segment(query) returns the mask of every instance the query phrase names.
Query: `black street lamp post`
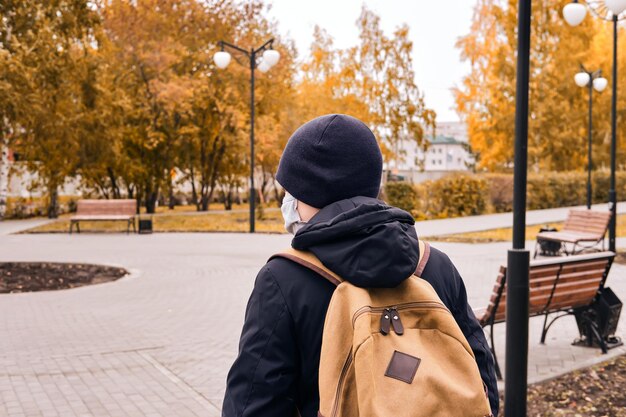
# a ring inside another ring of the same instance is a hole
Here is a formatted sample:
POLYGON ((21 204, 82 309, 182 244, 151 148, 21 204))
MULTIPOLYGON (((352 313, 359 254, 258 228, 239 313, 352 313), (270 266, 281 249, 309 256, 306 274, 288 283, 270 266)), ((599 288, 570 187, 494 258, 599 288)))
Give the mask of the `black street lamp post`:
MULTIPOLYGON (((612 83, 611 129, 611 150, 610 173, 609 206, 611 213, 611 217, 609 225, 609 250, 615 252, 616 250, 616 226, 617 204, 616 181, 617 114, 617 63, 618 22, 626 18, 626 0, 587 0, 587 4, 592 13, 597 17, 604 20, 613 22, 613 60, 612 83)), ((568 24, 572 26, 576 26, 581 23, 586 14, 586 7, 576 0, 574 2, 566 5, 563 10, 563 15, 568 24)))
POLYGON ((593 72, 589 71, 581 64, 581 71, 574 76, 576 84, 580 87, 588 87, 588 100, 589 104, 588 113, 588 159, 587 168, 588 172, 587 185, 587 209, 591 209, 592 199, 592 184, 591 180, 592 170, 592 108, 593 110, 592 99, 593 89, 599 92, 603 91, 607 84, 607 80, 601 76, 601 69, 593 72))
POLYGON ((214 61, 217 67, 221 69, 226 68, 230 62, 230 54, 223 49, 228 47, 244 54, 249 59, 251 79, 250 80, 250 179, 249 200, 250 212, 249 217, 250 233, 255 233, 255 202, 256 198, 254 180, 254 162, 255 158, 254 149, 254 120, 255 116, 254 93, 255 69, 257 68, 263 72, 267 71, 278 62, 280 56, 278 52, 272 49, 273 45, 274 39, 272 38, 256 49, 252 48, 249 51, 224 41, 219 42, 221 50, 214 54, 214 61), (263 51, 261 63, 257 63, 257 55, 263 51))
POLYGON ((529 287, 529 271, 530 253, 525 247, 526 203, 527 179, 528 109, 531 14, 531 0, 518 0, 518 39, 515 127, 513 226, 513 248, 508 251, 507 267, 506 320, 506 334, 505 405, 504 410, 507 417, 526 417, 527 393, 528 331, 529 287))

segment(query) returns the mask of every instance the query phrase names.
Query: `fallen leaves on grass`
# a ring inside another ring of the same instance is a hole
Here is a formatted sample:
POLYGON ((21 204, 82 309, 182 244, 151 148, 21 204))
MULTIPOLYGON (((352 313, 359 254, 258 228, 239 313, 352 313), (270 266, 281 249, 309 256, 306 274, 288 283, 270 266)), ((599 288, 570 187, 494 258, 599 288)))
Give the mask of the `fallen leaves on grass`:
MULTIPOLYGON (((626 356, 622 355, 604 363, 564 375, 553 380, 532 385, 528 389, 527 416, 532 417, 574 417, 578 416, 611 417, 626 417, 626 396, 623 391, 626 386, 626 356)), ((500 415, 505 415, 501 411, 500 415)))
MULTIPOLYGON (((238 212, 206 212, 202 213, 192 212, 183 213, 179 212, 166 212, 153 216, 153 232, 249 232, 249 213, 240 211, 238 212)), ((264 209, 263 219, 256 219, 255 228, 257 232, 272 233, 285 233, 284 222, 280 210, 276 209, 264 209)), ((82 232, 126 232, 126 222, 105 221, 93 222, 83 221, 80 226, 82 232)), ((66 216, 54 222, 28 230, 24 233, 67 233, 69 229, 69 220, 66 216)), ((141 218, 147 218, 143 214, 141 218)))

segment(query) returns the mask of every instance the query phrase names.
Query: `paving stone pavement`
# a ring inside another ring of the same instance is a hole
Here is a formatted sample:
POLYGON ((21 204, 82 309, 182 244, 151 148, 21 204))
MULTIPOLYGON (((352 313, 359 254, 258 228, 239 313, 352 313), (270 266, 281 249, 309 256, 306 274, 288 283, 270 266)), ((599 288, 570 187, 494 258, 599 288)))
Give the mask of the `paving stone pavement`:
MULTIPOLYGON (((257 272, 268 256, 289 244, 288 235, 198 234, 155 234, 151 235, 85 234, 69 236, 64 234, 0 236, 0 261, 39 261, 88 262, 123 266, 131 271, 131 275, 114 282, 75 289, 50 292, 0 295, 0 416, 183 416, 219 416, 226 374, 235 356, 246 303, 257 272)), ((531 319, 529 381, 537 381, 626 352, 624 348, 612 350, 608 355, 602 355, 596 350, 570 346, 577 330, 573 318, 563 318, 552 327, 546 345, 538 345, 541 319, 531 319)), ((507 243, 477 245, 439 243, 434 244, 448 253, 464 277, 471 305, 479 308, 486 304, 500 264, 506 260, 507 243)), ((626 267, 616 264, 607 282, 622 300, 626 300, 626 267)), ((505 325, 496 325, 496 346, 503 363, 505 325)), ((618 333, 624 336, 626 328, 622 319, 618 333)))
MULTIPOLYGON (((442 236, 446 235, 511 227, 513 220, 513 212, 499 213, 444 219, 426 220, 417 222, 416 226, 421 232, 423 236, 442 236)), ((586 206, 575 206, 536 210, 530 210, 526 212, 526 221, 527 225, 547 224, 561 222, 565 221, 570 210, 573 209, 586 209, 586 206)), ((626 201, 617 203, 616 210, 618 214, 622 214, 626 213, 626 201)), ((603 211, 608 210, 607 204, 593 204, 592 210, 603 211)))

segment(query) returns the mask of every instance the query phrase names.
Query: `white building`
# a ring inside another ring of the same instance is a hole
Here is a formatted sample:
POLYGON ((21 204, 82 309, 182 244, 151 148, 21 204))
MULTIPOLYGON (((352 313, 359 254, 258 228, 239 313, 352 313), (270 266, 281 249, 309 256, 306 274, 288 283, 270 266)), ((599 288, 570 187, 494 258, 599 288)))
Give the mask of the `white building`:
POLYGON ((405 139, 400 141, 397 148, 398 158, 385 164, 385 170, 389 169, 390 176, 415 183, 440 178, 447 174, 454 172, 469 172, 474 163, 474 159, 468 150, 467 135, 464 125, 459 122, 445 122, 437 124, 437 134, 434 138, 430 135, 426 139, 429 143, 428 148, 425 152, 412 140, 405 139))
POLYGON ((438 122, 436 128, 437 135, 455 138, 457 140, 464 143, 468 143, 468 137, 466 125, 462 122, 438 122))

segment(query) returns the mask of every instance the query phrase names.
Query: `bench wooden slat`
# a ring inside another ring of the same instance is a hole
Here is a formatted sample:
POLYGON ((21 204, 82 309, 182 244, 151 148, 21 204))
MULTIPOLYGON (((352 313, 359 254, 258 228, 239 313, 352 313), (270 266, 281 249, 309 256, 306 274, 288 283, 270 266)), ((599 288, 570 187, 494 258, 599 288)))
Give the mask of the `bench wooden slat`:
POLYGON ((137 201, 130 199, 125 199, 123 200, 78 200, 77 207, 76 216, 87 215, 112 215, 121 215, 134 216, 136 213, 137 201))
POLYGON ((70 218, 70 235, 75 224, 78 232, 80 232, 79 221, 103 221, 107 220, 114 221, 124 221, 128 222, 127 234, 131 225, 135 228, 134 220, 137 209, 137 202, 133 199, 121 199, 103 200, 86 199, 77 201, 77 213, 70 218))
MULTIPOLYGON (((598 286, 604 275, 603 272, 597 274, 579 275, 572 277, 559 279, 559 280, 555 288, 554 285, 554 281, 550 286, 532 287, 529 288, 529 297, 538 297, 544 295, 548 296, 553 293, 553 287, 554 289, 554 295, 565 292, 572 288, 577 288, 583 286, 598 286)), ((500 303, 506 302, 506 293, 503 293, 500 300, 500 303)))
POLYGON ((538 234, 537 238, 541 240, 547 240, 559 242, 575 243, 582 242, 591 242, 596 241, 601 239, 604 234, 600 235, 599 234, 578 232, 562 231, 557 232, 543 232, 538 234))
POLYGON ((571 254, 590 248, 579 245, 598 244, 603 242, 609 223, 611 216, 611 212, 607 211, 581 210, 570 210, 562 230, 553 232, 551 231, 542 232, 537 235, 537 247, 541 241, 548 241, 562 243, 565 254, 571 254), (571 251, 567 246, 567 244, 572 245, 571 251))
POLYGON ((598 234, 604 234, 608 225, 611 216, 610 212, 602 212, 590 210, 570 210, 562 231, 571 231, 598 234))
MULTIPOLYGON (((565 310, 580 306, 589 305, 594 299, 601 284, 605 278, 609 264, 615 256, 611 251, 598 253, 579 255, 531 262, 529 281, 529 312, 530 316, 565 310)), ((506 267, 501 266, 486 309, 476 311, 477 317, 483 326, 490 323, 492 318, 497 322, 504 321, 506 314, 506 284, 502 285, 506 272, 506 267), (496 303, 498 302, 498 309, 494 312, 496 303), (498 295, 501 291, 499 302, 498 295)))

